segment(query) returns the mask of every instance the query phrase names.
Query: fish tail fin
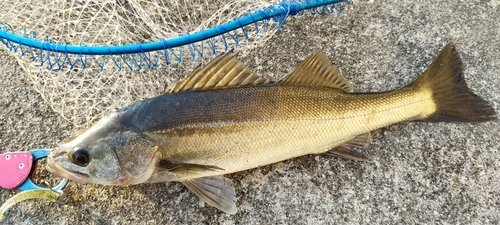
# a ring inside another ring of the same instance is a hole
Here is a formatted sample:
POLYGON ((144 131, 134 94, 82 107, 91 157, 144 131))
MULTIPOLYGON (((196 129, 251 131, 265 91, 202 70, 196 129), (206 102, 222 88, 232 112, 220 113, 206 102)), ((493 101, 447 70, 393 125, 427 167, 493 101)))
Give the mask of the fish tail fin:
POLYGON ((492 106, 486 101, 472 92, 467 86, 463 76, 463 66, 460 58, 454 46, 453 42, 449 42, 443 49, 438 56, 419 78, 407 86, 420 90, 431 91, 434 104, 436 110, 419 119, 426 121, 461 122, 482 122, 491 121, 496 119, 496 113, 492 106))

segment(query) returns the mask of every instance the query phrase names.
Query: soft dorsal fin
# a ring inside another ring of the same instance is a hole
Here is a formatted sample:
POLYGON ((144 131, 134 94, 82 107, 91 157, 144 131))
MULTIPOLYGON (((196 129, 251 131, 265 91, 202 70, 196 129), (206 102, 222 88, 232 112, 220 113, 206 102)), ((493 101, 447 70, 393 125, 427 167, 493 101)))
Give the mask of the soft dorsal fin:
POLYGON ((334 66, 328 58, 324 52, 318 51, 312 54, 302 62, 299 65, 292 73, 287 76, 281 81, 280 85, 314 86, 334 88, 340 89, 346 92, 352 92, 353 89, 351 84, 343 77, 337 67, 334 66))
POLYGON ((271 82, 269 80, 259 76, 243 65, 241 61, 237 59, 237 54, 233 53, 233 51, 229 51, 229 52, 219 55, 205 66, 196 68, 186 79, 175 84, 170 90, 166 90, 165 93, 174 93, 183 91, 204 90, 221 88, 226 87, 238 87, 250 85, 257 85, 269 83, 271 82))

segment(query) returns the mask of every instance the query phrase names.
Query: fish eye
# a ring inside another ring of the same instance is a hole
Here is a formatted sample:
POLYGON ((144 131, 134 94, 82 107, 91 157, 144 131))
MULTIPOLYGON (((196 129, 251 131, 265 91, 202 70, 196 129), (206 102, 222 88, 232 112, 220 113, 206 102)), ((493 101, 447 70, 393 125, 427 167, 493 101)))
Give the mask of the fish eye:
POLYGON ((82 147, 78 147, 80 148, 76 148, 72 155, 71 160, 72 158, 73 163, 74 163, 81 166, 87 166, 88 162, 89 164, 90 158, 89 153, 87 149, 82 147))

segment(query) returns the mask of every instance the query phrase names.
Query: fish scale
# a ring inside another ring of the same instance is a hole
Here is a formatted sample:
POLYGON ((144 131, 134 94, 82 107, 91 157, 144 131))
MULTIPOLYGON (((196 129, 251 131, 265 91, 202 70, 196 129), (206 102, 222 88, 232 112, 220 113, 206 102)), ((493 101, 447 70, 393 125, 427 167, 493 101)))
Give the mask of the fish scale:
POLYGON ((342 158, 364 161, 370 160, 355 149, 368 137, 370 131, 399 122, 416 120, 440 122, 484 122, 496 119, 496 113, 488 103, 470 90, 463 79, 462 64, 454 46, 451 42, 442 51, 425 72, 415 81, 397 90, 378 93, 352 93, 353 88, 328 59, 324 53, 316 52, 304 60, 294 71, 279 82, 272 82, 257 75, 244 66, 232 52, 221 55, 203 68, 198 68, 184 80, 179 82, 162 95, 133 104, 103 118, 95 125, 63 143, 48 156, 49 168, 54 174, 84 183, 119 185, 176 181, 181 182, 207 203, 229 214, 237 213, 235 191, 231 181, 222 175, 258 167, 304 155, 325 153, 342 158))
MULTIPOLYGON (((356 95, 340 92, 333 92, 328 89, 314 89, 306 87, 269 86, 243 88, 197 93, 206 96, 192 99, 207 99, 206 95, 213 95, 212 98, 232 104, 237 111, 245 115, 259 115, 255 117, 245 117, 235 121, 220 121, 216 123, 206 123, 204 118, 182 123, 181 125, 163 125, 165 129, 157 131, 153 129, 144 131, 146 138, 158 143, 165 159, 176 164, 190 164, 215 165, 225 169, 221 171, 209 171, 178 178, 179 180, 230 173, 265 165, 306 154, 316 154, 330 150, 334 147, 359 135, 395 122, 402 121, 417 117, 426 111, 433 111, 433 101, 429 93, 423 92, 417 96, 411 88, 401 89, 396 92, 376 94, 356 95), (227 101, 234 94, 244 96, 245 101, 235 102, 227 101), (274 105, 266 104, 275 101, 274 105), (261 107, 255 106, 262 103, 261 107), (251 162, 245 162, 249 158, 251 162)), ((200 110, 199 114, 207 114, 207 119, 219 117, 221 108, 213 107, 200 110)), ((178 107, 197 108, 197 102, 190 102, 178 107)), ((132 106, 126 113, 138 114, 132 106)), ((180 96, 172 95, 172 98, 183 98, 180 92, 180 96)), ((159 98, 151 101, 164 101, 159 98)), ((122 118, 128 118, 125 114, 122 118)))

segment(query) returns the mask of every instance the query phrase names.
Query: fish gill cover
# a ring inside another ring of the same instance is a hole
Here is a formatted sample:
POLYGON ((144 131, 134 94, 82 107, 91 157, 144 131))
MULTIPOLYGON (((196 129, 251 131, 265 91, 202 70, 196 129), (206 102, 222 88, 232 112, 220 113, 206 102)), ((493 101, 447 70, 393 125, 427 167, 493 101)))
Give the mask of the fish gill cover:
POLYGON ((217 54, 234 47, 242 56, 254 48, 262 46, 283 24, 288 17, 310 11, 309 15, 330 13, 342 10, 343 0, 278 1, 252 0, 228 1, 183 0, 163 1, 112 0, 98 1, 38 1, 28 0, 15 2, 7 1, 0 2, 0 41, 14 55, 21 55, 19 62, 23 71, 27 73, 34 87, 54 110, 76 126, 83 126, 99 118, 111 109, 117 108, 135 101, 158 95, 167 83, 187 74, 196 65, 204 62, 204 57, 217 54))

